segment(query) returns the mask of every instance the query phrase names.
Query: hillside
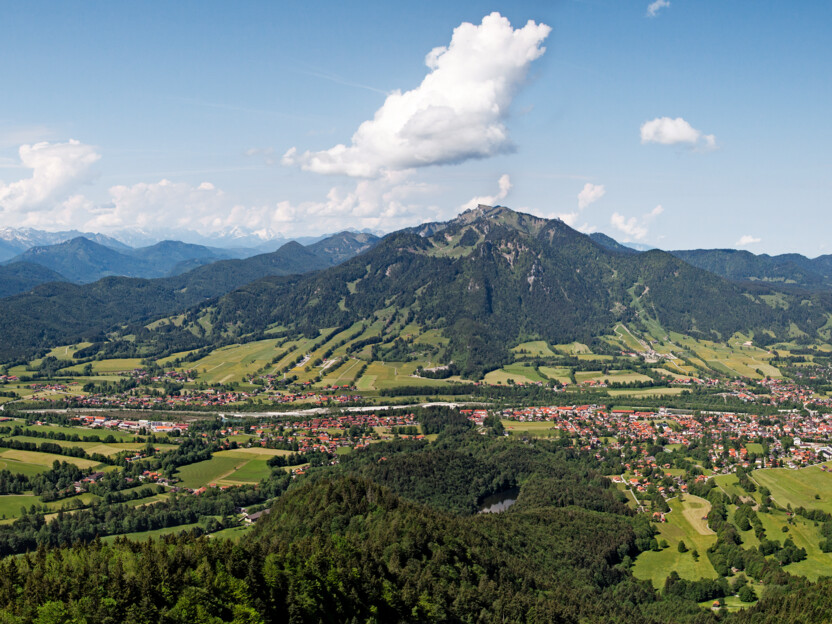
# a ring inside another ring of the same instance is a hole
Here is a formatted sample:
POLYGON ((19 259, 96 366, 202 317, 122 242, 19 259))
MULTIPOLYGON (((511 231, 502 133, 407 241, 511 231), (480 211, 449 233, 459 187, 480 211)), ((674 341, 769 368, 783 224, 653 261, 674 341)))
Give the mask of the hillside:
POLYGON ((177 241, 164 241, 145 248, 116 250, 83 237, 54 245, 34 247, 15 257, 11 262, 24 262, 40 265, 59 273, 73 283, 89 283, 108 276, 152 278, 169 276, 182 262, 197 261, 202 264, 232 257, 228 254, 199 245, 188 244, 177 241))
MULTIPOLYGON (((449 341, 440 359, 455 362, 465 374, 478 375, 507 361, 509 348, 523 341, 539 339, 553 343, 597 340, 598 335, 609 334, 616 323, 654 320, 667 329, 702 338, 725 340, 736 332, 765 328, 775 334, 785 334, 793 323, 811 335, 826 322, 829 301, 818 295, 809 306, 781 294, 784 304, 775 308, 765 303, 766 290, 751 290, 692 266, 659 249, 631 255, 610 251, 556 219, 550 221, 500 208, 479 207, 443 224, 431 224, 389 235, 360 258, 308 277, 270 278, 256 281, 204 307, 201 324, 213 328, 208 340, 259 331, 273 324, 294 327, 297 332, 313 336, 321 328, 342 326, 383 317, 400 328, 414 322, 423 331, 436 329, 449 341)), ((404 336, 397 357, 412 355, 427 347, 404 336)), ((397 336, 386 334, 383 343, 393 343, 397 336)))
POLYGON ((0 265, 0 298, 7 297, 29 290, 43 283, 66 281, 65 277, 52 270, 37 264, 25 262, 15 262, 7 265, 0 265))
POLYGON ((49 232, 32 228, 20 228, 2 227, 0 231, 0 262, 10 259, 33 247, 56 245, 79 237, 83 237, 110 248, 121 251, 131 249, 128 245, 107 235, 97 233, 81 232, 76 230, 53 232, 49 232))
POLYGON ((832 256, 822 256, 813 259, 797 254, 787 254, 772 256, 766 254, 756 255, 746 250, 720 249, 709 250, 708 249, 671 251, 673 255, 692 265, 734 281, 757 281, 798 287, 814 290, 832 288, 832 256))
MULTIPOLYGON (((76 341, 82 337, 95 337, 115 326, 138 322, 182 311, 228 292, 265 276, 283 276, 318 270, 332 266, 336 260, 322 247, 315 253, 295 242, 289 242, 274 252, 240 260, 221 260, 173 277, 156 279, 137 279, 122 277, 109 277, 90 284, 49 283, 36 287, 31 292, 0 300, 0 359, 5 361, 34 353, 51 345, 76 341)), ((189 332, 174 332, 190 346, 196 338, 189 332)), ((357 254, 367 243, 359 241, 353 248, 357 254)), ((347 253, 344 244, 338 243, 339 254, 347 253)))

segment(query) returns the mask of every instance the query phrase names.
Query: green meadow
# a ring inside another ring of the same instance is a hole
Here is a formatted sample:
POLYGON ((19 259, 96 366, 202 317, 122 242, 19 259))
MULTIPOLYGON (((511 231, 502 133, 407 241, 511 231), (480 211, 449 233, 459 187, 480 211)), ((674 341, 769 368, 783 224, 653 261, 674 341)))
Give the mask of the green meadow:
POLYGON ((655 538, 660 541, 664 538, 670 546, 658 552, 648 551, 639 555, 633 568, 633 574, 638 578, 651 581, 656 588, 663 588, 666 577, 674 570, 683 578, 691 580, 702 578, 716 578, 717 574, 707 557, 706 551, 716 540, 716 536, 707 526, 707 522, 703 519, 709 511, 711 506, 709 502, 702 498, 686 495, 681 502, 678 497, 667 501, 672 511, 666 515, 666 522, 655 525, 660 532, 655 538), (684 553, 678 552, 678 544, 680 540, 685 542, 688 551, 684 553), (693 556, 693 550, 699 551, 698 561, 693 556))

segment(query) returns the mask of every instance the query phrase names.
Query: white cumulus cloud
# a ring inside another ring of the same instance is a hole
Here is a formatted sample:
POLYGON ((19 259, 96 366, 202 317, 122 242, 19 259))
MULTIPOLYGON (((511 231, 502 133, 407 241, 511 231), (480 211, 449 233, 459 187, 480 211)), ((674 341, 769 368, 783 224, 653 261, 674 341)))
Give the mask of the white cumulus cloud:
POLYGON ((656 0, 649 4, 647 10, 647 17, 656 17, 662 8, 666 8, 670 6, 670 2, 667 0, 656 0))
POLYGON ((649 212, 639 217, 627 217, 617 212, 613 213, 610 220, 611 225, 626 236, 624 242, 629 242, 633 240, 642 240, 648 235, 648 227, 651 221, 663 213, 665 209, 660 205, 658 205, 649 212))
POLYGON ((578 195, 578 204, 579 210, 583 210, 591 204, 600 199, 605 195, 606 191, 604 185, 595 185, 590 183, 586 183, 581 191, 578 195))
POLYGON ((641 144, 656 143, 663 145, 687 144, 708 150, 716 148, 716 140, 713 134, 707 135, 694 128, 684 119, 680 117, 675 118, 661 117, 643 123, 640 129, 641 144))
POLYGON ((483 158, 510 151, 512 146, 505 123, 514 96, 526 77, 530 64, 546 51, 541 45, 552 29, 548 26, 530 21, 522 28, 514 29, 506 18, 495 12, 483 18, 481 25, 464 22, 455 29, 449 46, 434 48, 425 58, 429 72, 417 88, 404 92, 396 91, 390 94, 371 120, 363 122, 353 136, 350 145, 339 144, 325 151, 299 153, 294 147, 284 154, 283 163, 321 174, 341 174, 356 177, 376 177, 384 170, 399 170, 436 165, 458 163, 471 159, 483 158))
POLYGON ((0 182, 0 209, 5 213, 39 210, 49 210, 54 208, 54 204, 66 199, 76 187, 88 180, 90 167, 101 158, 94 147, 83 144, 75 139, 64 143, 54 143, 42 142, 31 145, 23 145, 19 148, 20 166, 31 170, 31 176, 18 181, 7 184, 0 182))
POLYGON ((735 244, 736 246, 740 247, 758 243, 761 242, 761 238, 755 237, 751 235, 742 235, 735 244))
POLYGON ((226 214, 230 207, 229 202, 224 193, 209 182, 204 182, 195 187, 185 182, 173 182, 164 178, 160 181, 152 183, 138 183, 131 186, 119 185, 109 188, 110 202, 96 209, 96 214, 85 226, 94 229, 100 228, 107 229, 129 226, 137 226, 143 228, 162 228, 203 230, 219 214, 226 214))
POLYGON ((481 204, 492 206, 497 204, 506 198, 512 186, 509 174, 503 174, 498 181, 498 191, 495 195, 474 197, 460 207, 464 210, 475 208, 481 204))

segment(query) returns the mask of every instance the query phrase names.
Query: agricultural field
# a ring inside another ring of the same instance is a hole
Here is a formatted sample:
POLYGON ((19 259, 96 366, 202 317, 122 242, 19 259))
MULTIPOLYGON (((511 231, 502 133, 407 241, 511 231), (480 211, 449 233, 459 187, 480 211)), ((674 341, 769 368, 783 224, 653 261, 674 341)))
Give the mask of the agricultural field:
POLYGON ((560 436, 560 430, 555 429, 552 422, 546 421, 521 422, 510 420, 501 420, 506 431, 513 435, 528 435, 541 437, 560 436))
MULTIPOLYGON (((755 470, 752 474, 754 481, 760 486, 768 488, 774 501, 780 506, 785 507, 789 504, 794 508, 803 506, 808 509, 820 509, 828 513, 832 513, 832 472, 823 471, 818 465, 797 470, 793 470, 780 468, 755 470)), ((832 461, 824 465, 828 468, 832 467, 832 461)))
POLYGON ((419 366, 418 362, 374 362, 370 363, 365 372, 358 381, 356 385, 357 390, 376 390, 401 386, 435 386, 446 384, 444 380, 429 379, 415 376, 415 370, 419 366))
POLYGON ((20 516, 21 508, 25 507, 27 509, 33 505, 42 505, 39 496, 29 495, 9 495, 0 496, 0 518, 5 519, 12 518, 20 516))
POLYGON ((556 367, 540 366, 539 369, 541 373, 550 379, 554 380, 562 384, 566 384, 570 383, 571 368, 565 367, 556 367))
POLYGON ((832 553, 822 553, 819 547, 820 534, 818 528, 814 526, 814 522, 798 516, 792 518, 790 523, 785 513, 780 511, 773 511, 769 513, 762 513, 758 514, 769 538, 782 542, 789 537, 794 541, 797 547, 807 549, 807 558, 803 561, 792 563, 783 568, 790 573, 806 577, 812 580, 816 580, 822 576, 829 576, 832 569, 832 553), (784 527, 788 529, 787 533, 782 531, 784 527))
POLYGON ((210 459, 183 466, 178 471, 176 476, 182 481, 178 484, 186 488, 195 489, 215 483, 234 472, 246 464, 248 460, 237 457, 219 457, 215 455, 210 459))
MULTIPOLYGON (((131 371, 142 367, 141 359, 137 358, 129 358, 125 359, 110 359, 91 361, 90 364, 94 373, 115 373, 131 371)), ((82 372, 86 364, 78 364, 64 368, 61 372, 82 372)))
MULTIPOLYGON (((215 350, 205 357, 195 362, 182 366, 182 370, 189 369, 197 371, 198 380, 208 383, 227 383, 233 381, 240 381, 245 377, 254 373, 264 367, 269 365, 273 358, 284 351, 286 347, 277 347, 278 339, 270 339, 239 345, 232 345, 215 350)), ((293 352, 292 356, 297 357, 298 352, 293 352)))
POLYGON ((342 361, 334 365, 327 370, 322 378, 322 385, 349 385, 353 384, 359 371, 365 363, 362 359, 349 358, 346 362, 342 361))
POLYGON ((251 447, 216 452, 211 459, 181 467, 177 475, 182 481, 181 486, 194 489, 214 483, 218 485, 237 485, 245 483, 256 483, 270 474, 271 470, 266 463, 269 458, 278 455, 289 455, 290 451, 270 449, 259 447, 251 447))
POLYGON ((0 461, 17 461, 22 463, 42 466, 50 469, 55 461, 64 462, 75 465, 82 469, 92 468, 100 464, 95 461, 63 455, 59 455, 48 453, 10 449, 0 449, 0 461))
POLYGON ((9 439, 37 444, 47 442, 55 444, 64 448, 69 448, 76 447, 81 448, 90 455, 97 453, 109 456, 115 455, 123 451, 136 451, 145 448, 146 444, 131 443, 121 444, 117 443, 113 444, 107 443, 75 441, 70 441, 52 440, 41 438, 25 436, 17 436, 9 439))
POLYGON ((510 380, 517 384, 524 383, 545 383, 549 380, 540 375, 533 367, 520 364, 512 364, 497 370, 489 372, 484 379, 486 383, 493 384, 508 384, 510 380))
POLYGON ((532 341, 519 344, 519 345, 511 349, 517 356, 554 356, 555 354, 549 347, 545 341, 532 341))
POLYGON ((665 539, 670 546, 658 552, 648 551, 639 555, 633 568, 633 574, 638 578, 651 581, 656 588, 663 588, 666 577, 674 570, 683 578, 691 580, 702 578, 716 578, 717 574, 707 557, 706 551, 716 540, 716 535, 707 527, 707 523, 704 519, 711 507, 710 503, 704 499, 694 496, 686 495, 681 502, 678 497, 667 501, 672 511, 665 515, 667 522, 656 525, 660 533, 656 536, 657 540, 665 539), (678 544, 680 540, 685 542, 689 552, 682 553, 678 552, 678 544), (699 554, 698 561, 692 556, 695 549, 699 554))

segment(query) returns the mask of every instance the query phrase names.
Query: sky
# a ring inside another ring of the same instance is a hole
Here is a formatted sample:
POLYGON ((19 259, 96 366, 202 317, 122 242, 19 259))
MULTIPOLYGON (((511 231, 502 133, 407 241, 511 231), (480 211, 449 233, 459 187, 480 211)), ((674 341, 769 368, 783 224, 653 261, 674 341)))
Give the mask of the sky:
POLYGON ((129 228, 174 235, 188 229, 209 235, 238 230, 266 237, 318 235, 348 228, 386 232, 427 221, 446 220, 478 203, 497 204, 549 218, 557 217, 583 232, 601 231, 619 240, 668 249, 740 248, 759 253, 832 254, 827 232, 832 195, 831 126, 832 3, 814 0, 795 4, 765 0, 586 0, 487 2, 156 2, 36 1, 4 5, 0 56, 0 226, 116 233, 129 228))

